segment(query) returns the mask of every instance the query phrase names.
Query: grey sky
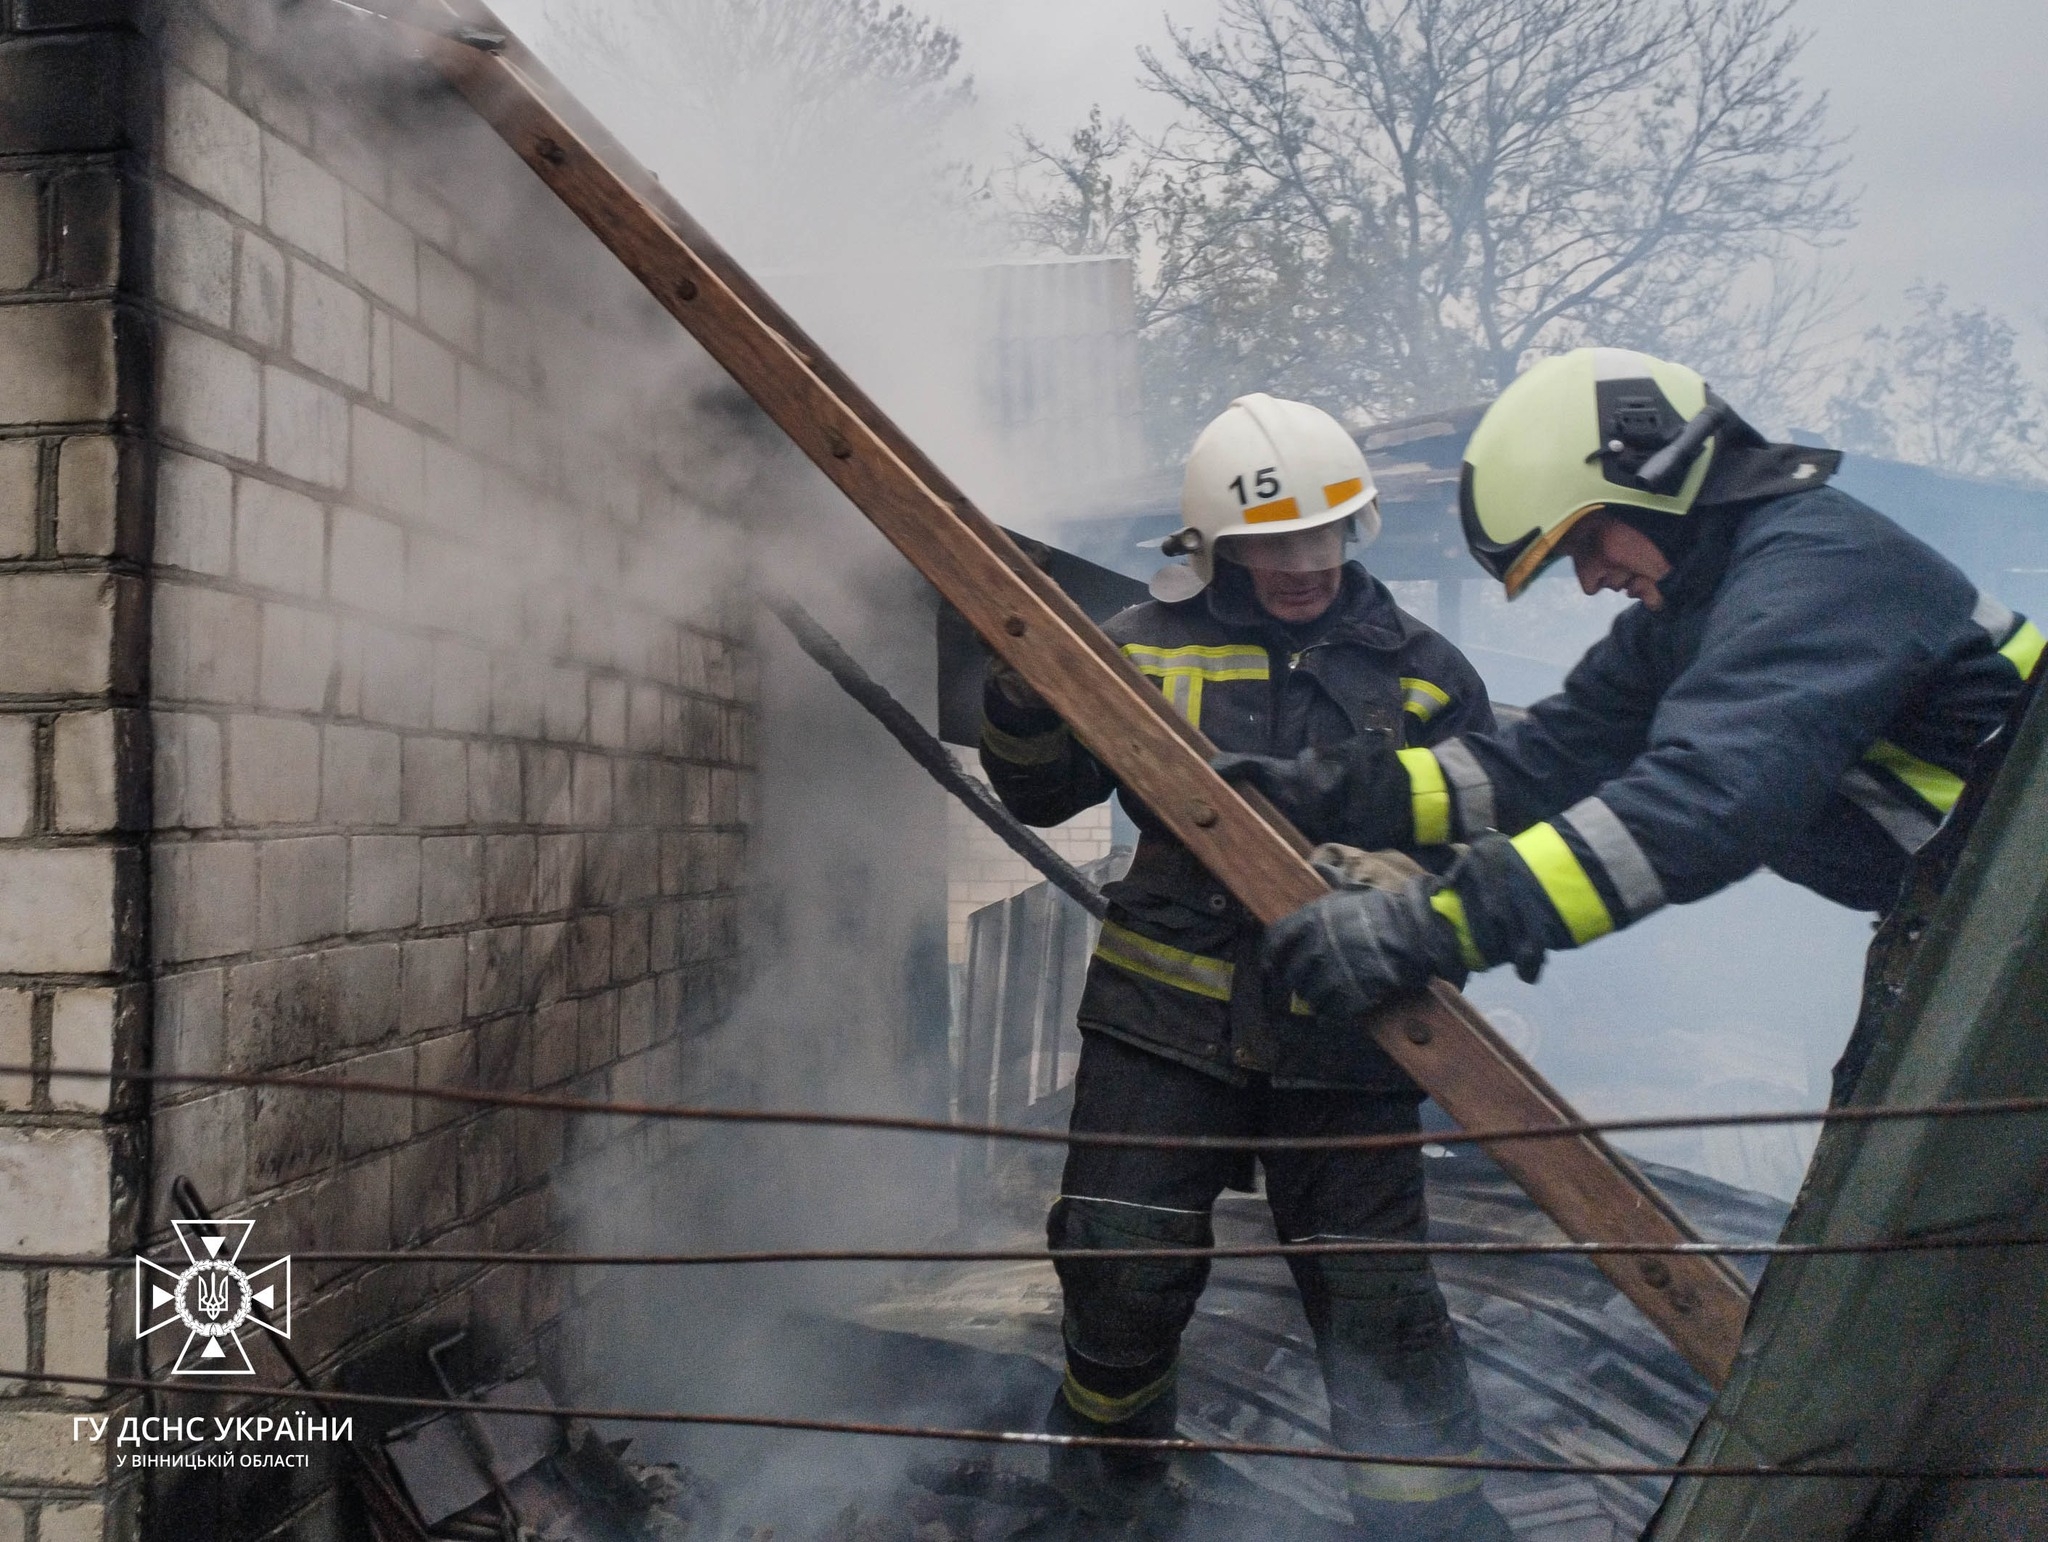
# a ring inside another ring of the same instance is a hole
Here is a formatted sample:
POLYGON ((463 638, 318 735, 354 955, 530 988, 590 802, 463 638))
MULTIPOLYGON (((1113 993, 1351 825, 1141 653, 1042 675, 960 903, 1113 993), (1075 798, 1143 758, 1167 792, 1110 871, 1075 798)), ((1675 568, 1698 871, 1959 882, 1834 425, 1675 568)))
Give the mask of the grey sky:
MULTIPOLYGON (((1904 286, 1918 278, 1948 283, 1959 302, 1989 304, 2020 327, 2029 361, 2048 378, 2048 117, 2048 5, 2040 0, 1798 0, 1796 20, 1815 35, 1803 59, 1804 74, 1832 97, 1832 123, 1850 140, 1852 185, 1862 188, 1862 222, 1838 251, 1863 299, 1843 324, 1849 333, 1898 311, 1904 286)), ((1011 128, 1020 122, 1051 136, 1077 123, 1095 101, 1144 123, 1157 123, 1158 105, 1137 86, 1137 47, 1164 43, 1167 17, 1199 29, 1213 23, 1217 0, 909 0, 960 34, 981 98, 963 152, 985 165, 1008 156, 1011 128)), ((548 52, 547 10, 563 3, 601 9, 617 0, 502 0, 506 19, 548 52)))
MULTIPOLYGON (((2024 327, 2034 360, 2048 361, 2041 338, 2048 257, 2048 5, 2036 0, 1802 0, 1794 15, 1815 36, 1802 61, 1807 79, 1830 94, 1836 129, 1851 136, 1852 184, 1863 187, 1862 224, 1841 249, 1868 298, 1856 320, 1881 318, 1916 277, 1948 282, 1960 301, 1990 304, 2024 327)), ((1183 24, 1205 26, 1216 13, 1212 0, 925 0, 923 8, 960 32, 980 88, 989 130, 1022 120, 1046 132, 1078 120, 1092 101, 1142 118, 1150 105, 1136 86, 1136 47, 1164 41, 1166 14, 1183 24)))

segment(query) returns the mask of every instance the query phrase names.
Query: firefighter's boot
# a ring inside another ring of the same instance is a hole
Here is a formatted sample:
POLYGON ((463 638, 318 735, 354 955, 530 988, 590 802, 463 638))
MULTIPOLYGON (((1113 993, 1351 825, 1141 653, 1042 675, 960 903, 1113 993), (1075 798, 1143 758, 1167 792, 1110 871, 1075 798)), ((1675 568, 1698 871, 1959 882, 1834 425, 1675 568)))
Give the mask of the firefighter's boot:
MULTIPOLYGON (((1129 1369, 1095 1365, 1069 1349, 1067 1372, 1044 1424, 1049 1434, 1137 1439, 1172 1439, 1176 1432, 1178 1399, 1174 1359, 1129 1369)), ((1145 1535, 1168 1528, 1182 1501, 1180 1486, 1171 1481, 1171 1453, 1094 1447, 1054 1446, 1049 1453, 1048 1479, 1072 1505, 1090 1518, 1145 1535)))

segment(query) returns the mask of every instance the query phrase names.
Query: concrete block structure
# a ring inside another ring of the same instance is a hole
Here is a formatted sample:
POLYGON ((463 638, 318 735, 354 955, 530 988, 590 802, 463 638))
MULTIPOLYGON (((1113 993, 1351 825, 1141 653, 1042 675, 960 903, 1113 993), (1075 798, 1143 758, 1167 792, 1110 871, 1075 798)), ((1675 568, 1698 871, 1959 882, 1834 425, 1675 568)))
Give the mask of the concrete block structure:
MULTIPOLYGON (((0 1064, 0 1289, 0 1369, 101 1378, 163 1373, 163 1339, 137 1344, 125 1275, 31 1261, 163 1245, 176 1175, 271 1248, 542 1247, 563 1234, 553 1175, 613 1147, 657 1163, 678 1128, 293 1089, 66 1079, 52 1068, 339 1075, 405 1085, 675 1098, 689 1081, 691 1047, 739 991, 758 694, 742 586, 689 565, 694 538, 725 511, 702 475, 717 454, 666 413, 699 357, 507 152, 381 35, 339 13, 298 18, 265 5, 12 0, 0 6, 0 1064), (619 369, 652 353, 672 377, 619 369)), ((0 1383, 0 1539, 339 1535, 332 1447, 292 1473, 130 1472, 71 1422, 160 1408, 118 1388, 0 1383)), ((523 1346, 573 1386, 579 1354, 562 1329, 567 1271, 304 1265, 292 1344, 325 1382, 397 1386, 427 1337, 464 1327, 478 1346, 523 1346)))
MULTIPOLYGON (((959 803, 949 803, 947 814, 947 897, 948 959, 955 967, 965 967, 968 955, 968 921, 975 910, 1004 901, 1044 881, 1042 876, 959 803)), ((1113 813, 1107 802, 1076 815, 1062 824, 1038 832, 1056 852, 1077 868, 1110 855, 1114 840, 1113 813)), ((963 770, 985 783, 974 751, 956 748, 954 757, 963 770)))

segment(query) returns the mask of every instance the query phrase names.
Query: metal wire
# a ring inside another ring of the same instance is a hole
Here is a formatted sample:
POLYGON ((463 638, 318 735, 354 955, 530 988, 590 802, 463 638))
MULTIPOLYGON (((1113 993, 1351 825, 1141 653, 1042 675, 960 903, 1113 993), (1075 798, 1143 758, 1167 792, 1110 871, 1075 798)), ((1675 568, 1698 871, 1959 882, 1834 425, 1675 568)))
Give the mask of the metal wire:
MULTIPOLYGON (((1377 1239, 1328 1242, 1075 1250, 1018 1248, 848 1249, 797 1249, 678 1253, 546 1252, 461 1249, 350 1250, 295 1250, 288 1255, 248 1254, 248 1263, 266 1265, 287 1256, 298 1262, 361 1265, 413 1264, 529 1265, 539 1267, 701 1267, 781 1264, 1013 1262, 1184 1260, 1242 1260, 1307 1256, 1608 1256, 1809 1257, 1977 1250, 2048 1246, 2048 1235, 1990 1235, 1815 1243, 1642 1242, 1638 1243, 1416 1241, 1377 1239)), ((134 1264, 135 1254, 103 1256, 42 1254, 6 1256, 9 1268, 120 1270, 134 1264)))
MULTIPOLYGON (((1886 1464, 1814 1464, 1795 1466, 1715 1464, 1545 1462, 1491 1457, 1388 1455, 1267 1443, 1059 1435, 1022 1431, 994 1431, 779 1416, 502 1403, 335 1391, 318 1393, 321 1403, 422 1412, 450 1412, 479 1416, 549 1417, 597 1422, 711 1426, 970 1443, 1280 1458, 1347 1464, 1592 1477, 1791 1479, 1866 1479, 1938 1481, 2048 1481, 2048 1466, 1909 1467, 1886 1464)), ((202 1385, 123 1377, 92 1377, 0 1369, 0 1379, 97 1387, 110 1390, 196 1394, 245 1398, 311 1396, 294 1388, 202 1385)))
POLYGON ((272 1087, 300 1091, 402 1097, 486 1107, 695 1122, 780 1125, 927 1134, 1039 1144, 1170 1150, 1250 1151, 1395 1150, 1427 1145, 1482 1144, 1659 1131, 1813 1123, 1878 1123, 1909 1119, 1978 1117, 2048 1113, 2048 1095, 1923 1104, 1567 1121, 1541 1125, 1360 1135, 1264 1137, 1146 1135, 964 1123, 907 1116, 658 1104, 452 1087, 419 1087, 403 1083, 304 1074, 175 1072, 146 1069, 47 1068, 28 1064, 0 1064, 0 1075, 230 1087, 272 1087))

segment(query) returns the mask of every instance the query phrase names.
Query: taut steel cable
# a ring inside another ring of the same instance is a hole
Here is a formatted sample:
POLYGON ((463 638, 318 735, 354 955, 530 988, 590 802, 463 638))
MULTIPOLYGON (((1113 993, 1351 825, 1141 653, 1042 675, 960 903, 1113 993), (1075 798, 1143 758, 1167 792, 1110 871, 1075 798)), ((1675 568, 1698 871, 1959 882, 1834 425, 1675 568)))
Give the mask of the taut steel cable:
POLYGON ((1159 1136, 964 1123, 908 1116, 663 1104, 453 1087, 418 1087, 411 1084, 313 1074, 160 1071, 151 1069, 92 1069, 0 1064, 0 1075, 202 1086, 240 1087, 410 1098, 485 1107, 691 1122, 804 1126, 880 1132, 918 1133, 1024 1143, 1169 1150, 1286 1151, 1401 1149, 1426 1145, 1479 1144, 1660 1131, 1812 1123, 1879 1123, 1913 1119, 1987 1117, 2048 1113, 2048 1095, 1919 1104, 1568 1121, 1538 1126, 1306 1137, 1159 1136))
MULTIPOLYGON (((1022 1248, 794 1249, 667 1253, 584 1252, 454 1249, 343 1250, 295 1249, 288 1255, 296 1261, 360 1265, 518 1265, 542 1267, 702 1267, 783 1264, 1013 1262, 1184 1260, 1244 1260, 1306 1256, 1368 1256, 1377 1255, 1598 1257, 1604 1255, 1762 1257, 1817 1257, 2034 1247, 2048 1245, 2048 1236, 1999 1234, 1816 1243, 1628 1243, 1419 1241, 1382 1239, 1330 1242, 1071 1250, 1022 1248)), ((133 1265, 134 1255, 9 1254, 3 1261, 10 1268, 117 1270, 133 1265)), ((247 1260, 266 1264, 286 1255, 249 1252, 247 1260)))
POLYGON ((326 1404, 483 1416, 540 1416, 596 1422, 710 1426, 967 1443, 1266 1457, 1371 1466, 1390 1466, 1553 1475, 1662 1478, 1797 1479, 1883 1479, 1941 1481, 2048 1481, 2048 1466, 1993 1465, 1940 1468, 1879 1464, 1804 1464, 1797 1466, 1713 1464, 1542 1462, 1504 1458, 1367 1454, 1328 1447, 1299 1447, 1268 1443, 1074 1436, 1018 1431, 994 1431, 779 1416, 480 1402, 326 1390, 316 1394, 285 1387, 213 1387, 125 1377, 92 1377, 0 1369, 0 1378, 131 1391, 238 1397, 300 1397, 326 1404))

